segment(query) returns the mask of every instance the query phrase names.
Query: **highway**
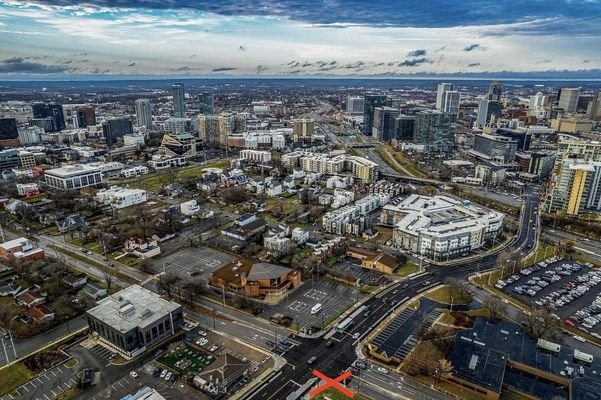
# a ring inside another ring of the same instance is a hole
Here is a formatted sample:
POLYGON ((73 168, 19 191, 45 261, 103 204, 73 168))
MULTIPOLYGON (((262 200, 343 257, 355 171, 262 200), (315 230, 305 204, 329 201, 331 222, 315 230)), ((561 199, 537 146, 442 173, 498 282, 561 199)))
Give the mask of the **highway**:
MULTIPOLYGON (((360 315, 355 319, 355 323, 347 334, 337 333, 333 336, 335 343, 332 347, 326 348, 324 339, 307 339, 297 338, 300 344, 289 351, 285 356, 289 363, 276 375, 255 392, 246 397, 249 400, 274 400, 283 399, 312 377, 311 371, 314 367, 329 377, 335 377, 348 368, 357 358, 355 350, 358 341, 385 317, 394 311, 379 298, 373 296, 364 303, 372 309, 370 316, 360 315), (318 357, 313 365, 309 365, 308 361, 313 355, 318 357), (352 339, 353 333, 359 333, 359 339, 352 339)), ((451 277, 465 280, 470 274, 495 268, 498 254, 490 254, 465 264, 449 267, 427 267, 428 272, 409 281, 407 288, 397 284, 398 293, 387 295, 389 301, 393 299, 397 301, 396 307, 418 295, 418 291, 426 286, 433 286, 443 283, 446 278, 451 277)), ((520 228, 512 248, 516 252, 526 254, 536 246, 538 227, 538 197, 531 188, 525 188, 523 210, 520 221, 520 228)), ((416 393, 408 393, 410 398, 445 399, 449 397, 428 388, 415 384, 411 389, 416 393)), ((398 385, 402 385, 404 381, 393 373, 388 373, 387 380, 393 380, 392 385, 397 387, 394 393, 399 393, 398 385)))

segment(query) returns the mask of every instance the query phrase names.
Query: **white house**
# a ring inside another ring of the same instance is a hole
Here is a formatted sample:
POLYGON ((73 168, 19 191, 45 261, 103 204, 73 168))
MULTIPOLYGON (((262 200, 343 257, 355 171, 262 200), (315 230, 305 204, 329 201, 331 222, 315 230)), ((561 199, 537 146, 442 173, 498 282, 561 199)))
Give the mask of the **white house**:
POLYGON ((309 231, 298 227, 296 227, 292 230, 291 239, 294 241, 298 244, 301 244, 306 242, 309 238, 309 231))
POLYGON ((96 200, 104 204, 112 206, 119 209, 146 202, 147 200, 147 191, 140 189, 136 189, 122 188, 117 186, 113 186, 108 189, 98 191, 95 197, 96 200))
POLYGON ((180 209, 181 213, 187 216, 190 216, 195 214, 199 212, 200 210, 200 205, 199 207, 196 201, 197 200, 189 200, 191 201, 184 202, 180 204, 180 209))

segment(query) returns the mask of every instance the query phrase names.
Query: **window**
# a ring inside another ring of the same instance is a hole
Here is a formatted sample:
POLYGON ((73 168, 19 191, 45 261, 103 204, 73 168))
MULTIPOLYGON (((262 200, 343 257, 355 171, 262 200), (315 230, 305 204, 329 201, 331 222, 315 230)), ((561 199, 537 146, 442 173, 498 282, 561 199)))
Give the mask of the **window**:
POLYGON ((150 330, 149 330, 145 332, 145 342, 150 342, 151 338, 151 334, 150 330))
POLYGON ((163 324, 164 323, 160 323, 158 326, 158 330, 160 335, 162 335, 163 334, 165 330, 163 324))
POLYGON ((156 338, 158 334, 157 327, 155 326, 153 327, 152 328, 152 338, 154 339, 156 338))

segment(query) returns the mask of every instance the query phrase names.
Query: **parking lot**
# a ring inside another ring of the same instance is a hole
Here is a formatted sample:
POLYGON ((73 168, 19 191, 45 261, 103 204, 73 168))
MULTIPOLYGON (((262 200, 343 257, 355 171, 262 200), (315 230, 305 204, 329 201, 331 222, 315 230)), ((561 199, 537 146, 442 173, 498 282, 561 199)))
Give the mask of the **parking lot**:
POLYGON ((592 270, 589 265, 580 265, 573 261, 567 260, 556 260, 552 258, 526 269, 495 284, 495 286, 508 294, 533 307, 548 307, 569 326, 574 326, 601 338, 601 297, 596 301, 601 293, 601 271, 592 270))
POLYGON ((350 274, 361 281, 363 284, 376 285, 385 285, 391 281, 382 273, 378 271, 366 269, 361 267, 358 261, 349 257, 346 257, 338 261, 332 268, 345 275, 350 274))
POLYGON ((193 247, 185 248, 173 254, 154 260, 152 267, 155 273, 161 273, 163 269, 167 272, 172 272, 183 279, 188 279, 196 277, 207 279, 210 273, 232 261, 234 257, 210 248, 201 246, 202 247, 193 247))
POLYGON ((341 313, 357 301, 366 296, 357 289, 327 281, 319 281, 318 280, 305 282, 276 305, 264 305, 264 312, 259 316, 268 319, 277 313, 292 317, 299 330, 303 330, 310 327, 319 327, 341 313), (322 308, 320 312, 311 315, 311 309, 317 304, 321 304, 322 308))
MULTIPOLYGON (((73 369, 67 368, 62 364, 47 371, 38 377, 31 380, 15 390, 19 399, 30 400, 52 400, 67 390, 74 386, 78 385, 79 381, 73 369)), ((1 397, 0 400, 12 400, 18 397, 8 394, 1 397)))

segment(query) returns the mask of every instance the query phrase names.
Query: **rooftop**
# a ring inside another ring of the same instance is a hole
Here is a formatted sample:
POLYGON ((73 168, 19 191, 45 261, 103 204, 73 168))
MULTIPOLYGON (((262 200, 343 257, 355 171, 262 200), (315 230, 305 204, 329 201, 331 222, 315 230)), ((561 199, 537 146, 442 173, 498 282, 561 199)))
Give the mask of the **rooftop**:
POLYGON ((51 175, 61 177, 68 177, 76 175, 93 173, 100 172, 99 168, 83 164, 72 164, 74 165, 69 165, 53 169, 47 170, 45 172, 46 175, 51 175))
POLYGON ((100 320, 118 330, 124 333, 138 327, 144 327, 152 324, 165 315, 174 311, 181 307, 179 304, 169 301, 163 299, 158 295, 138 285, 132 285, 100 301, 98 305, 88 311, 88 314, 100 320))

